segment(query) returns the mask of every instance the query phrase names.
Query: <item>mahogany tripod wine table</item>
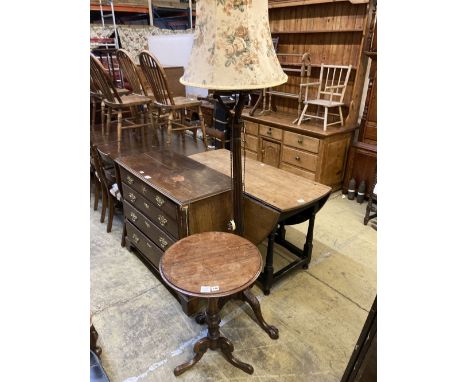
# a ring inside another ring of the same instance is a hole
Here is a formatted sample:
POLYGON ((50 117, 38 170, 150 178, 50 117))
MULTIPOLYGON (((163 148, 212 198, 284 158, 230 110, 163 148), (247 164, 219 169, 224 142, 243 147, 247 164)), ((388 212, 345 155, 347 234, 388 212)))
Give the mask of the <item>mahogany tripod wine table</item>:
POLYGON ((208 326, 208 334, 194 345, 195 356, 189 361, 175 368, 173 373, 177 376, 189 369, 199 361, 208 348, 212 350, 220 349, 228 362, 247 373, 252 374, 254 370, 252 366, 237 359, 233 355, 234 347, 231 341, 225 337, 221 336, 219 328, 221 309, 228 300, 238 298, 250 304, 260 325, 269 335, 273 339, 278 339, 278 330, 273 326, 268 325, 261 316, 260 304, 249 288, 255 281, 259 275, 262 268, 262 259, 257 247, 244 238, 233 234, 220 232, 206 232, 185 237, 170 247, 163 255, 160 262, 160 273, 165 282, 177 291, 188 295, 208 299, 208 304, 205 314, 197 318, 197 322, 202 323, 206 322, 208 326))

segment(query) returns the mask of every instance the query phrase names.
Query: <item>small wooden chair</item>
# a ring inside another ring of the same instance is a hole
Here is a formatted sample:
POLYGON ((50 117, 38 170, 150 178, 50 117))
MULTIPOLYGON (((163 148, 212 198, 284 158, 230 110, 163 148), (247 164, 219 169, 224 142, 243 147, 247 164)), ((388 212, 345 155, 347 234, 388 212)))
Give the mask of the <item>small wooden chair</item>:
POLYGON ((167 118, 168 136, 167 143, 171 143, 172 131, 177 131, 190 130, 194 131, 194 138, 196 141, 196 130, 200 127, 202 131, 204 145, 207 146, 205 126, 201 105, 201 101, 197 100, 193 100, 185 97, 173 97, 168 85, 167 77, 164 69, 157 59, 148 51, 144 50, 139 55, 140 66, 152 91, 154 99, 154 103, 157 109, 157 125, 163 124, 160 118, 167 118), (198 125, 187 124, 184 120, 187 108, 197 108, 200 121, 199 127, 198 125))
POLYGON ((108 215, 107 232, 111 232, 115 207, 116 204, 122 204, 122 194, 120 184, 120 178, 119 173, 116 169, 112 160, 109 155, 101 151, 97 147, 92 147, 95 167, 102 186, 102 192, 103 194, 102 203, 101 222, 104 222, 106 210, 108 208, 108 215))
POLYGON ((342 108, 344 105, 343 101, 352 66, 325 65, 321 64, 319 81, 315 82, 300 84, 301 88, 305 86, 304 107, 297 123, 299 126, 304 120, 304 116, 307 119, 314 118, 323 120, 323 130, 326 131, 328 126, 339 124, 343 126, 344 122, 342 108), (306 114, 307 109, 309 105, 313 105, 317 106, 317 111, 316 115, 306 114), (317 87, 317 94, 315 98, 309 99, 309 87, 317 87), (328 123, 328 115, 334 115, 339 116, 339 121, 328 123), (332 114, 327 111, 331 108, 338 108, 340 114, 332 114), (323 116, 318 115, 320 106, 324 108, 323 116))
POLYGON ((91 72, 92 80, 102 96, 104 103, 108 110, 107 113, 106 130, 109 134, 112 111, 114 108, 117 112, 118 116, 117 122, 118 141, 121 141, 122 129, 135 128, 141 128, 146 126, 150 126, 154 129, 155 127, 152 114, 150 111, 152 101, 149 97, 136 94, 126 95, 120 95, 107 74, 104 68, 97 58, 91 54, 91 72), (136 110, 140 110, 143 121, 137 124, 138 115, 133 115, 133 121, 127 120, 124 121, 130 123, 127 125, 123 125, 122 113, 127 110, 133 112, 136 110), (147 121, 149 116, 149 124, 147 121))

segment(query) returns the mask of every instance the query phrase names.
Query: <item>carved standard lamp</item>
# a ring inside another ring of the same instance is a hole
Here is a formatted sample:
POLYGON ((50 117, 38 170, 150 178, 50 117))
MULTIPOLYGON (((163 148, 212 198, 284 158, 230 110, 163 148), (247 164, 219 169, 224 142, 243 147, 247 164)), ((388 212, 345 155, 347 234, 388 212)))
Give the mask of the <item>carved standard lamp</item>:
POLYGON ((215 90, 215 98, 225 107, 221 98, 222 93, 239 93, 238 99, 230 116, 229 124, 232 129, 231 139, 233 195, 233 210, 236 234, 243 235, 244 229, 242 194, 241 133, 241 124, 240 119, 247 95, 249 90, 258 89, 277 86, 287 81, 287 76, 283 71, 278 61, 272 41, 268 16, 268 0, 197 0, 197 17, 192 50, 188 65, 180 82, 185 85, 215 90))

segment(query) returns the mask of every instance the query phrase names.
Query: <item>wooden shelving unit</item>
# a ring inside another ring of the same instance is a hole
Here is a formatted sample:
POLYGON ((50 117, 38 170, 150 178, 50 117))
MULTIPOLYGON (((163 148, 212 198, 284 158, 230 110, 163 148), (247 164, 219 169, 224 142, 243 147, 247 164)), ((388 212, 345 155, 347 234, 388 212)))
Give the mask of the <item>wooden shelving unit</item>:
MULTIPOLYGON (((337 65, 352 65, 352 71, 348 84, 344 101, 348 107, 346 111, 346 126, 356 126, 367 64, 361 58, 367 31, 369 27, 369 16, 370 8, 367 0, 322 0, 282 1, 269 0, 269 8, 270 27, 272 35, 279 38, 278 45, 279 60, 289 77, 288 82, 273 90, 280 93, 299 94, 300 73, 297 69, 301 66, 296 57, 287 55, 301 55, 306 52, 311 53, 312 73, 311 81, 318 80, 321 63, 337 65)), ((278 112, 295 114, 297 109, 297 100, 285 97, 276 97, 276 104, 278 112)))

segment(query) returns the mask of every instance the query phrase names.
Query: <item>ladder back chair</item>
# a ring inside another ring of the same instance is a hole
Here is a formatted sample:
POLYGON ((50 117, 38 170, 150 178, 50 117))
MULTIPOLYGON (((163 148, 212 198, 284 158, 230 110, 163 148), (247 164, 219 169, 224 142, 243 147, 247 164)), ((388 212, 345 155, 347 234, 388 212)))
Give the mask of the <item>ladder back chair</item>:
POLYGON ((100 150, 96 146, 92 146, 92 154, 93 154, 96 171, 101 182, 103 195, 101 218, 101 222, 104 222, 106 212, 106 208, 108 211, 107 232, 111 232, 115 208, 116 204, 121 205, 122 203, 120 174, 113 161, 108 154, 100 150))
POLYGON ((319 82, 314 82, 301 84, 301 88, 305 87, 304 102, 304 107, 297 123, 299 125, 304 121, 313 118, 323 120, 323 130, 326 131, 328 126, 339 124, 343 126, 344 123, 342 107, 344 105, 343 101, 351 71, 352 66, 326 65, 321 63, 319 82), (317 110, 316 115, 306 114, 307 109, 309 105, 313 105, 317 106, 317 110), (317 87, 316 98, 309 98, 309 88, 317 87), (328 123, 328 115, 339 116, 339 121, 328 123), (338 108, 339 114, 328 113, 330 108, 338 108), (323 116, 319 114, 320 107, 324 107, 323 116))
POLYGON ((155 127, 152 114, 150 110, 152 99, 148 97, 137 94, 124 95, 120 95, 107 74, 104 68, 97 58, 91 52, 90 56, 91 64, 91 72, 92 80, 102 96, 103 101, 107 109, 107 115, 106 128, 107 134, 109 133, 112 111, 116 110, 118 115, 117 122, 117 128, 118 140, 120 143, 123 129, 136 128, 142 128, 146 126, 150 126, 154 129, 155 127), (132 111, 132 120, 126 119, 124 121, 122 115, 124 111, 132 111), (142 117, 140 123, 138 123, 138 117, 142 117), (124 126, 123 122, 129 123, 124 126))
POLYGON ((168 85, 167 77, 164 69, 157 59, 148 51, 144 50, 139 55, 140 66, 153 94, 155 104, 157 111, 157 125, 161 125, 165 123, 161 119, 167 120, 168 136, 167 143, 171 144, 172 131, 179 131, 190 130, 194 131, 194 138, 196 141, 196 130, 200 127, 202 131, 204 145, 207 146, 205 125, 201 105, 201 101, 197 100, 193 100, 185 97, 173 97, 168 85), (195 125, 189 124, 184 120, 187 108, 196 109, 199 116, 200 125, 195 125))
POLYGON ((123 75, 124 82, 125 84, 125 80, 131 88, 132 93, 141 95, 148 96, 148 95, 143 85, 143 82, 137 69, 135 64, 130 56, 126 50, 122 49, 118 49, 116 54, 120 69, 123 75))

